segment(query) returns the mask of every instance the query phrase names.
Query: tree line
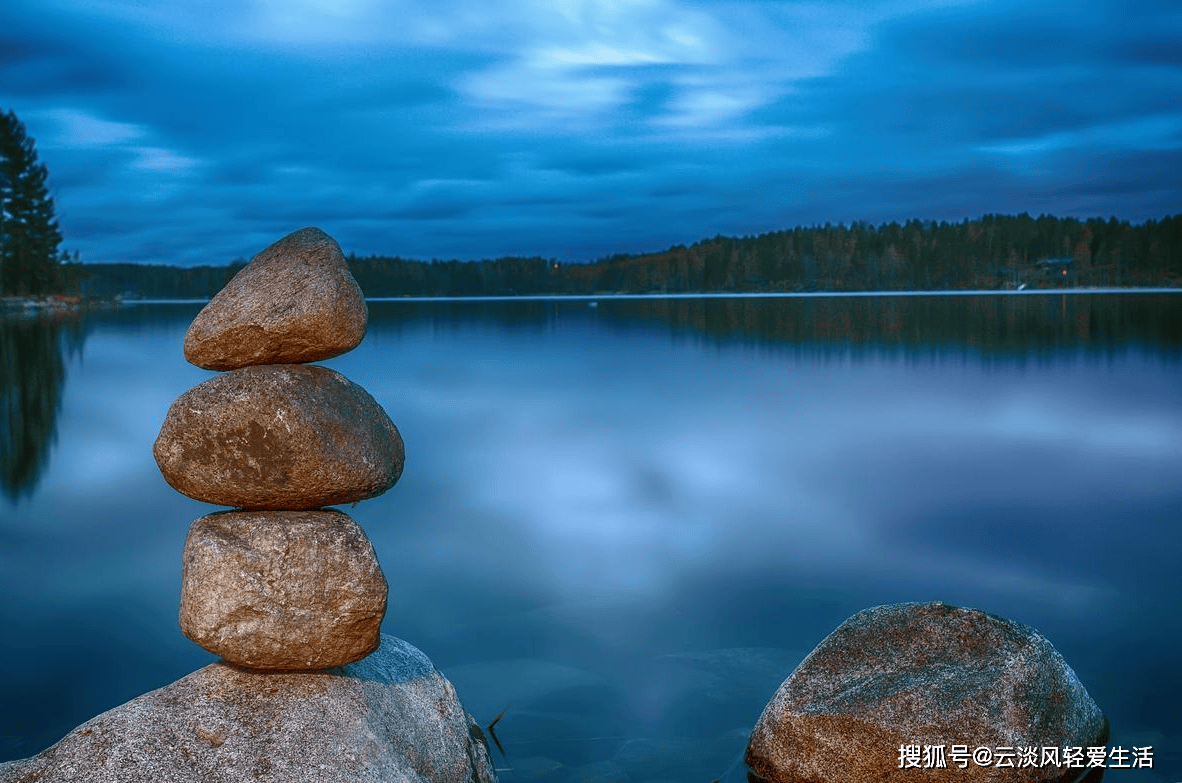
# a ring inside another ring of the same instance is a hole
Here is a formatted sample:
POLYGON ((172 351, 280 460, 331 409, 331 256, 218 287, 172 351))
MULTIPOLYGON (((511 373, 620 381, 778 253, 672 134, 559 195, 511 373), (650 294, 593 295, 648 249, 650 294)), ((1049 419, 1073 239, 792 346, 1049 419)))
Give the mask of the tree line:
MULTIPOLYGON (((555 259, 512 257, 475 261, 426 261, 384 256, 348 257, 353 272, 367 296, 489 296, 550 294, 940 290, 1182 285, 1182 214, 1137 224, 1115 219, 1081 219, 1022 215, 989 215, 956 223, 914 220, 873 225, 866 222, 806 227, 736 238, 720 236, 654 253, 612 255, 587 264, 563 263, 555 259)), ((58 251, 62 236, 47 187, 47 170, 37 160, 34 144, 13 112, 0 113, 0 295, 76 294, 96 297, 209 298, 245 263, 241 258, 225 266, 184 267, 129 264, 85 264, 58 251)))
MULTIPOLYGON (((585 265, 535 257, 508 257, 476 261, 407 259, 395 256, 347 256, 352 271, 367 296, 502 296, 550 294, 943 290, 1079 287, 1182 286, 1182 215, 1136 224, 1118 220, 1019 216, 990 215, 957 223, 912 220, 906 223, 830 225, 797 228, 749 237, 717 237, 648 254, 617 254, 585 265)), ((124 294, 154 298, 205 298, 215 293, 246 261, 242 258, 227 266, 179 267, 124 264, 65 264, 62 271, 80 293, 101 296, 124 294)))

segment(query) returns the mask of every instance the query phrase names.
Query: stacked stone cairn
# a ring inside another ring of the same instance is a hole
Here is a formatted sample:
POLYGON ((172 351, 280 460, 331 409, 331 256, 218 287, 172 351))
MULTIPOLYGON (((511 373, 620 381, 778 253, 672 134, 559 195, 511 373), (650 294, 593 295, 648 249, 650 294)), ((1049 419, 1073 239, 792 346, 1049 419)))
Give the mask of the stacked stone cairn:
POLYGON ((285 237, 256 256, 197 314, 184 339, 184 355, 194 366, 225 372, 187 391, 172 404, 152 451, 169 485, 193 499, 235 509, 206 515, 192 523, 184 547, 179 623, 187 638, 233 665, 258 670, 318 670, 358 661, 379 647, 388 587, 366 534, 348 515, 326 506, 355 502, 382 494, 398 480, 405 460, 401 435, 380 405, 363 389, 329 368, 312 364, 353 350, 365 336, 368 314, 363 295, 335 241, 317 228, 304 228, 285 237))

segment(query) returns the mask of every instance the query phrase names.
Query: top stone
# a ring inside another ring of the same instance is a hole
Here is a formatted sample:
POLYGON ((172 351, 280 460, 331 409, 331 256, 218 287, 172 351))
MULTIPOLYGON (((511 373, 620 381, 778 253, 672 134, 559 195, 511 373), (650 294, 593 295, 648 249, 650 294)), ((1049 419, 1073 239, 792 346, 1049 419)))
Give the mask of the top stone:
POLYGON ((342 354, 356 347, 365 335, 368 314, 362 291, 349 270, 338 243, 320 229, 308 227, 288 235, 254 257, 197 315, 184 339, 184 356, 190 363, 209 370, 230 370, 252 365, 313 362, 342 354))

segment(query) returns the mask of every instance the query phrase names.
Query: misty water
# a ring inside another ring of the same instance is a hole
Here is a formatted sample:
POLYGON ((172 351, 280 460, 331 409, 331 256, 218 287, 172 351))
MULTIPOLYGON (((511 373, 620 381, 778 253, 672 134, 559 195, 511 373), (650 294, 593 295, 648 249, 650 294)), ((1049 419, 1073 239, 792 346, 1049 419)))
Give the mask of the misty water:
MULTIPOLYGON (((483 726, 504 710, 496 731, 506 755, 493 751, 502 781, 562 781, 584 764, 623 770, 629 780, 709 781, 728 772, 766 701, 803 656, 852 613, 884 603, 939 600, 996 613, 1037 628, 1058 648, 1112 722, 1110 745, 1153 746, 1154 768, 1108 773, 1106 780, 1168 783, 1182 778, 1182 536, 1182 294, 371 302, 369 335, 357 350, 326 363, 365 387, 389 413, 406 440, 406 471, 391 492, 345 510, 368 531, 390 586, 384 630, 422 649, 454 684, 467 708, 483 726)), ((173 492, 156 469, 150 448, 171 401, 212 374, 184 363, 180 343, 198 304, 142 304, 100 314, 0 319, 0 450, 0 761, 34 754, 93 716, 215 660, 183 637, 177 625, 182 544, 190 522, 214 509, 173 492)))

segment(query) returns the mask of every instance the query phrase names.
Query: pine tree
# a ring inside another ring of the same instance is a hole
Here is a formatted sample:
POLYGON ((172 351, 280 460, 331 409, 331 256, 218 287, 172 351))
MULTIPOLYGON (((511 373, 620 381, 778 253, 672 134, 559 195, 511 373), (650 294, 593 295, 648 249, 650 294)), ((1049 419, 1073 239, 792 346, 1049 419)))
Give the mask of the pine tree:
POLYGON ((53 204, 46 185, 47 173, 45 166, 38 163, 33 139, 27 136, 23 125, 13 111, 0 114, 0 294, 40 294, 54 291, 58 285, 58 248, 62 239, 53 204))

